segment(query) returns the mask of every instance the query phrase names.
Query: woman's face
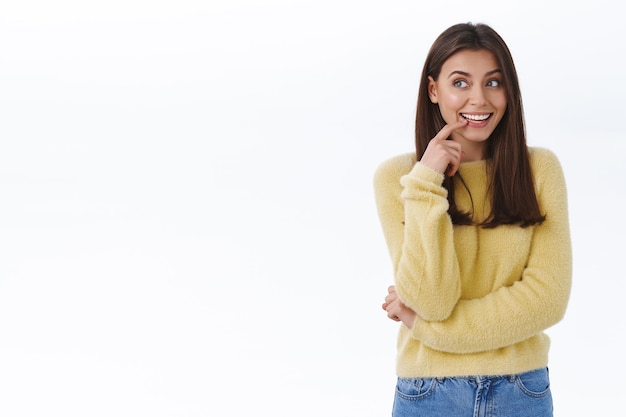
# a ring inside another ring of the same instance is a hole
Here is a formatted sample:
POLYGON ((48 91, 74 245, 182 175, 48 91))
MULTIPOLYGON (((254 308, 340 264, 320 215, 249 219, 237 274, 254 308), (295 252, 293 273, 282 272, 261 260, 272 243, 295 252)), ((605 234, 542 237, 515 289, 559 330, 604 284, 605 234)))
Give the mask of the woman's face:
POLYGON ((429 97, 432 102, 438 104, 442 116, 446 123, 450 124, 464 119, 468 120, 467 125, 454 131, 451 136, 453 140, 460 142, 466 154, 470 152, 473 156, 483 158, 487 140, 502 118, 506 110, 507 105, 505 88, 502 82, 502 74, 496 59, 492 53, 486 50, 462 50, 451 56, 443 65, 437 81, 429 77, 429 97))

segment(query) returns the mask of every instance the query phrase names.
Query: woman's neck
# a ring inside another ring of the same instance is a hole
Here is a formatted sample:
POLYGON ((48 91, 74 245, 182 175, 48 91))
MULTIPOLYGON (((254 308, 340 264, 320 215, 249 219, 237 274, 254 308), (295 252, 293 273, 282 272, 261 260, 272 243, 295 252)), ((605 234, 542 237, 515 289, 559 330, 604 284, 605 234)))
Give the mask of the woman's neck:
POLYGON ((461 162, 473 162, 483 160, 485 159, 486 151, 486 143, 479 143, 471 142, 462 144, 462 148, 463 154, 461 162))

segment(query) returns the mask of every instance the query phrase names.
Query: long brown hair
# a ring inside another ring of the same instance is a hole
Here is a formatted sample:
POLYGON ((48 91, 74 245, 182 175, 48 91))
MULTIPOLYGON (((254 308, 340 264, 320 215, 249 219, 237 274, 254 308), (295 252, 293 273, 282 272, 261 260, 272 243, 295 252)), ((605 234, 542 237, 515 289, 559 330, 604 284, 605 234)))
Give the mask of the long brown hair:
MULTIPOLYGON (((522 102, 518 78, 511 54, 503 39, 490 27, 484 24, 463 23, 452 26, 446 30, 435 40, 428 54, 423 68, 418 95, 415 131, 417 156, 420 160, 430 141, 446 124, 440 113, 438 105, 431 102, 428 93, 428 76, 437 81, 445 61, 454 54, 462 50, 487 50, 494 54, 502 72, 502 81, 506 92, 507 106, 504 116, 488 140, 486 157, 489 169, 489 190, 492 200, 491 213, 481 226, 491 228, 503 224, 519 224, 524 227, 540 223, 546 218, 540 211, 534 187, 527 146, 522 102)), ((448 191, 449 213, 454 224, 472 224, 471 213, 462 212, 456 207, 454 193, 455 183, 465 184, 458 173, 453 177, 445 177, 444 186, 448 191)))

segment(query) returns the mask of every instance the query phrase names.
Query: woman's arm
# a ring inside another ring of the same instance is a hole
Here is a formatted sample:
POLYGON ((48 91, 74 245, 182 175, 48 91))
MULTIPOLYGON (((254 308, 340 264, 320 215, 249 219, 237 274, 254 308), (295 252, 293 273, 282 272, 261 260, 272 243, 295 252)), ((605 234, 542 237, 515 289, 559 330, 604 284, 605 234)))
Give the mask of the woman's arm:
POLYGON ((443 175, 420 163, 415 164, 415 159, 405 155, 388 161, 380 166, 375 175, 375 192, 378 211, 383 231, 392 260, 396 290, 404 303, 424 319, 435 321, 444 320, 449 317, 458 301, 461 293, 461 285, 458 264, 454 248, 452 223, 447 212, 448 207, 447 192, 442 186, 443 175))

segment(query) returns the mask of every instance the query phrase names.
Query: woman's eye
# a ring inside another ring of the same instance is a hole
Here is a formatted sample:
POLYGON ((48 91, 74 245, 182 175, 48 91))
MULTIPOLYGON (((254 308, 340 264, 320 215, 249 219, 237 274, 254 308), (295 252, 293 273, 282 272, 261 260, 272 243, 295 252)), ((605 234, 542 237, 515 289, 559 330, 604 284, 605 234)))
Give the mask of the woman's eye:
POLYGON ((463 88, 468 86, 468 83, 466 81, 462 80, 457 80, 452 84, 456 87, 458 87, 463 88))
POLYGON ((491 80, 490 79, 487 83, 487 86, 492 87, 499 87, 500 85, 500 81, 495 79, 491 80))

